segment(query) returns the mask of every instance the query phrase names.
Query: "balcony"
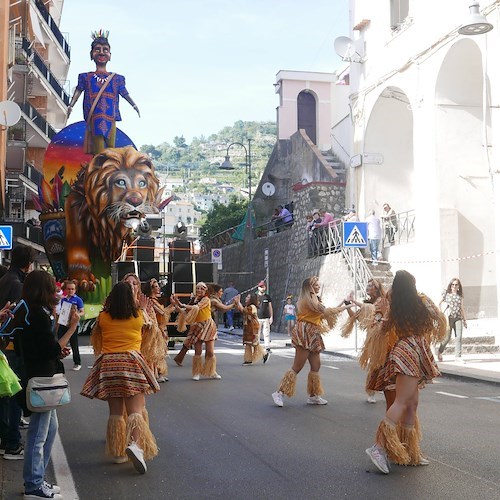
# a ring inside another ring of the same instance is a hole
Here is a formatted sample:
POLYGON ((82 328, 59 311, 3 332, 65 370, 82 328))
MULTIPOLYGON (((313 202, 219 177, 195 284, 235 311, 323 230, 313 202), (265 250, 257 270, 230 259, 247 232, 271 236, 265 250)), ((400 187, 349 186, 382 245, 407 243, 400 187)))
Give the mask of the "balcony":
POLYGON ((41 0, 35 0, 35 4, 38 10, 43 18, 46 22, 50 30, 56 39, 59 43, 62 49, 70 60, 70 48, 66 40, 60 31, 57 25, 52 17, 49 13, 44 4, 41 0))
MULTIPOLYGON (((29 61, 33 63, 52 88, 57 96, 68 106, 70 101, 70 98, 59 82, 48 68, 43 60, 37 52, 32 48, 30 48, 30 42, 26 38, 22 38, 22 49, 26 55, 29 61)), ((16 62, 18 57, 16 53, 16 62)))
POLYGON ((26 102, 20 104, 21 109, 24 114, 30 119, 32 123, 38 127, 42 133, 50 139, 57 133, 55 129, 50 125, 30 103, 26 102))

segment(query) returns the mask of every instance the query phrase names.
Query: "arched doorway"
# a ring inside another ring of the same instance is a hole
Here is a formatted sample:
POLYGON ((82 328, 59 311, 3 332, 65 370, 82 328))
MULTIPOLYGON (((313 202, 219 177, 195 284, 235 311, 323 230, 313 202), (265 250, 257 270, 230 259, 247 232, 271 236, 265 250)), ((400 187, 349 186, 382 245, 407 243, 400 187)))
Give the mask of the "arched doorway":
POLYGON ((297 100, 297 117, 298 129, 304 129, 311 140, 315 145, 317 140, 316 133, 316 100, 313 94, 308 91, 303 91, 299 93, 297 100))

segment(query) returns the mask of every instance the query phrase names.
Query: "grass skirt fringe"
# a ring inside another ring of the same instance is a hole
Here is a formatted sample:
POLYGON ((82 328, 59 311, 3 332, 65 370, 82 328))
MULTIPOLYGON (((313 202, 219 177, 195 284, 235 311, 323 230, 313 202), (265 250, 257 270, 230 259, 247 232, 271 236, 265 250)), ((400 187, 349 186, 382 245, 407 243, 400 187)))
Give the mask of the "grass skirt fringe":
POLYGON ((397 429, 400 440, 402 442, 406 449, 410 458, 409 462, 406 464, 400 464, 403 465, 419 465, 422 457, 420 446, 420 441, 417 429, 415 425, 409 425, 399 424, 397 429))
POLYGON ((115 457, 126 457, 125 450, 127 445, 126 434, 126 422, 123 415, 110 415, 108 419, 106 437, 105 454, 115 457))
POLYGON ((320 396, 324 394, 324 390, 322 385, 320 376, 318 372, 314 372, 310 371, 308 375, 307 387, 307 391, 309 396, 320 396))
POLYGON ((247 363, 252 362, 252 346, 248 344, 244 346, 244 362, 247 363))
POLYGON ((260 361, 264 358, 265 351, 262 345, 258 344, 253 346, 253 352, 251 361, 255 363, 260 361))
POLYGON ((376 438, 376 442, 381 444, 385 449, 390 460, 395 463, 402 465, 407 465, 410 461, 410 457, 405 447, 401 441, 398 435, 397 429, 395 424, 387 419, 381 421, 377 430, 376 438))
POLYGON ((295 396, 296 381, 297 373, 290 369, 284 375, 280 383, 278 391, 282 392, 284 394, 289 397, 295 396))
POLYGON ((127 419, 126 430, 126 437, 127 443, 131 443, 133 440, 132 435, 133 431, 137 429, 138 439, 137 437, 136 444, 144 451, 144 457, 146 460, 150 460, 158 455, 158 447, 155 439, 148 425, 144 419, 142 414, 136 413, 130 414, 127 419))
POLYGON ((206 377, 213 377, 216 373, 216 357, 215 355, 204 359, 206 360, 205 361, 202 371, 202 375, 206 377))
POLYGON ((193 357, 192 372, 192 376, 201 375, 203 370, 203 363, 201 355, 195 355, 193 357))
POLYGON ((389 334, 376 325, 368 328, 365 342, 364 343, 359 361, 361 367, 371 372, 378 368, 382 367, 385 363, 387 358, 389 345, 389 334))

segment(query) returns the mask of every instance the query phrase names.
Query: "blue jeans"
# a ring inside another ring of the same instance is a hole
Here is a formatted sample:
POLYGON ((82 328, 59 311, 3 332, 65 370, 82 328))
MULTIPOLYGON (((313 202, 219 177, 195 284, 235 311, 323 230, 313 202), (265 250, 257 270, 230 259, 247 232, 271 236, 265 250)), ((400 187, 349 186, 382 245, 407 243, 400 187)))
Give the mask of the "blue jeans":
POLYGON ((58 430, 58 422, 56 410, 50 410, 50 411, 38 413, 32 413, 27 433, 24 457, 24 464, 23 473, 25 492, 30 493, 39 488, 45 479, 45 471, 50 459, 52 447, 58 430))
POLYGON ((230 327, 234 326, 233 325, 233 318, 234 310, 232 309, 227 311, 226 312, 227 326, 230 327))
POLYGON ((378 252, 379 244, 380 240, 376 239, 370 239, 368 240, 371 257, 372 262, 376 262, 378 258, 378 252))

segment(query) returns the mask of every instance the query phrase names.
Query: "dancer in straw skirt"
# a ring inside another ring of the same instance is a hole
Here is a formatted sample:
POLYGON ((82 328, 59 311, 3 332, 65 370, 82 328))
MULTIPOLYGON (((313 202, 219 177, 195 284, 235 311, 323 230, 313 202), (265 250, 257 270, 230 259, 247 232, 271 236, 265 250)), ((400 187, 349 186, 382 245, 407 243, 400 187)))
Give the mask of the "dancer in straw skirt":
POLYGON ((427 296, 417 293, 414 276, 403 269, 396 273, 391 290, 388 295, 389 305, 385 315, 375 314, 373 318, 373 337, 378 339, 375 350, 381 354, 372 358, 380 361, 373 363, 373 368, 384 366, 382 372, 386 385, 395 384, 395 401, 388 409, 378 428, 374 445, 365 451, 379 470, 385 474, 389 474, 389 460, 402 465, 427 465, 428 461, 423 458, 420 448, 421 432, 416 423, 416 415, 418 403, 419 388, 440 374, 430 348, 430 342, 440 340, 446 333, 446 320, 436 305, 427 296), (388 340, 395 334, 397 339, 389 353, 388 362, 383 356, 388 340))
POLYGON ((265 358, 265 351, 263 347, 260 343, 259 329, 260 325, 258 319, 258 306, 259 300, 256 294, 248 294, 245 299, 245 307, 241 304, 239 295, 234 299, 236 307, 239 310, 243 317, 243 343, 245 348, 243 365, 249 365, 262 360, 267 361, 267 357, 265 358))
POLYGON ((277 406, 283 407, 283 395, 291 397, 295 394, 296 380, 297 375, 308 360, 310 365, 307 387, 308 397, 307 403, 313 405, 326 405, 328 401, 321 397, 324 393, 319 373, 321 364, 320 359, 320 353, 325 348, 322 336, 335 326, 338 314, 352 305, 343 304, 336 308, 326 308, 319 297, 320 285, 318 277, 314 276, 304 280, 297 303, 298 318, 296 326, 292 333, 292 344, 295 348, 295 357, 292 367, 286 372, 281 381, 278 390, 271 395, 277 406))
MULTIPOLYGON (((171 297, 172 304, 175 305, 178 315, 178 324, 177 329, 180 333, 186 330, 186 325, 190 325, 187 337, 184 343, 185 352, 192 346, 194 346, 195 354, 193 358, 192 373, 193 380, 198 381, 202 375, 211 379, 222 379, 216 370, 216 357, 214 351, 214 345, 217 338, 217 330, 216 325, 211 316, 211 302, 208 296, 208 286, 203 282, 199 282, 196 286, 195 291, 195 295, 187 305, 182 304, 175 296, 171 297), (202 353, 203 343, 205 343, 205 361, 202 360, 202 353)), ((176 359, 178 365, 182 364, 182 360, 176 359)))
POLYGON ((144 473, 148 470, 145 461, 154 458, 158 452, 156 441, 150 430, 145 405, 145 395, 160 390, 154 375, 140 352, 141 341, 142 337, 141 333, 145 320, 143 309, 147 304, 147 298, 142 296, 138 305, 133 295, 131 286, 127 283, 121 282, 115 285, 106 300, 102 311, 99 315, 91 337, 91 343, 97 357, 81 392, 83 396, 107 401, 110 413, 108 421, 106 440, 106 452, 115 458, 116 463, 125 462, 129 457, 138 473, 144 473))

